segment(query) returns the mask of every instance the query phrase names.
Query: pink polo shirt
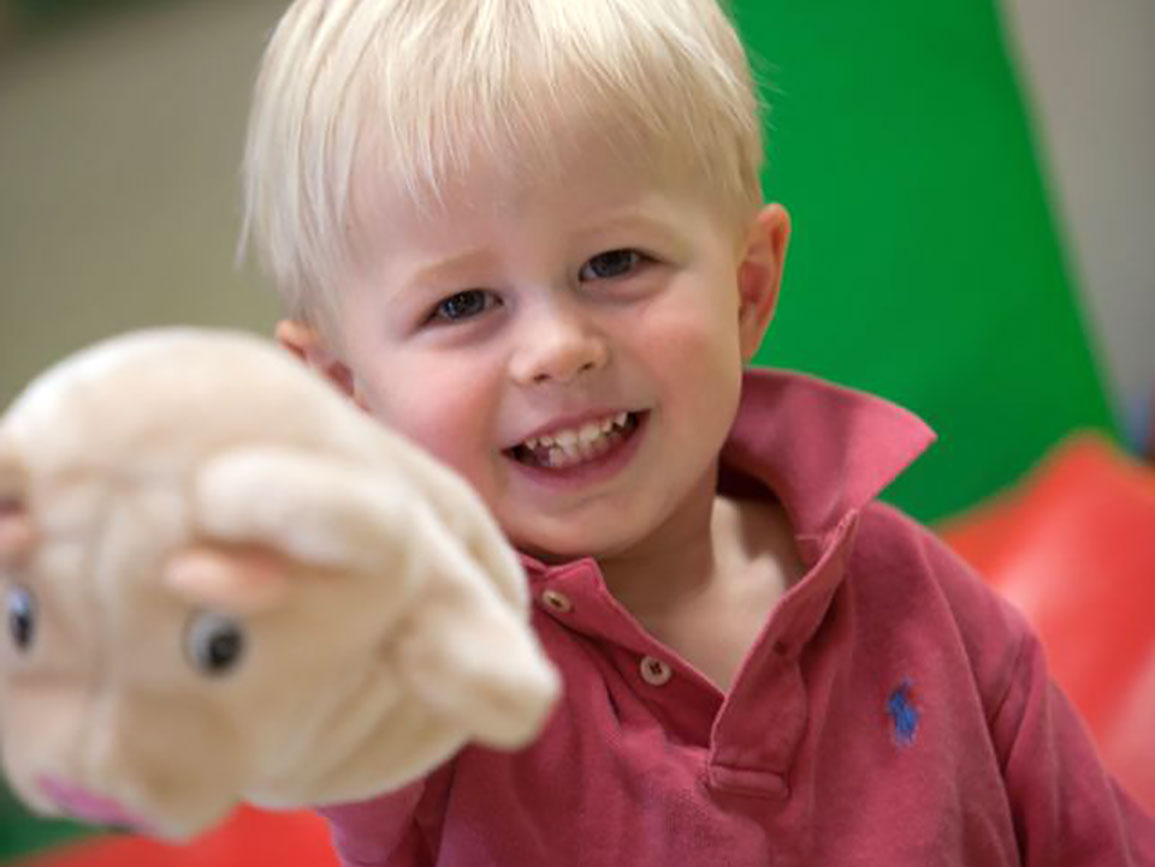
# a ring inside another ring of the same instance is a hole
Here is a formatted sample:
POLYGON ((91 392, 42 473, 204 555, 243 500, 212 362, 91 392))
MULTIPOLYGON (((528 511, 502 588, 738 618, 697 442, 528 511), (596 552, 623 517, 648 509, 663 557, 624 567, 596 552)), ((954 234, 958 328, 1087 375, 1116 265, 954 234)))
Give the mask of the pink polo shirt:
POLYGON ((761 371, 747 375, 738 419, 722 455, 722 489, 746 497, 778 498, 789 513, 807 572, 774 606, 728 693, 723 693, 670 649, 649 636, 607 590, 595 562, 586 559, 551 568, 525 559, 535 605, 533 625, 564 678, 565 695, 537 743, 511 755, 470 746, 428 777, 394 794, 325 810, 343 865, 568 865, 628 867, 699 865, 1039 865, 1155 865, 1155 826, 1103 771, 1081 722, 1047 676, 1039 645, 1019 615, 997 598, 925 528, 872 498, 934 440, 928 428, 912 415, 884 401, 799 375, 761 371))

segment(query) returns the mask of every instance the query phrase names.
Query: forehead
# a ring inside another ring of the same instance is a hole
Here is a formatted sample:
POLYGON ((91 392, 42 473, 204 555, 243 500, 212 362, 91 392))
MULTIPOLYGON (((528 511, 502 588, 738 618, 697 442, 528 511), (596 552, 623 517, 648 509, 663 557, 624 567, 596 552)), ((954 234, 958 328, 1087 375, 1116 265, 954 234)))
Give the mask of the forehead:
POLYGON ((386 161, 363 159, 356 165, 349 224, 355 254, 377 260, 384 248, 411 250, 418 247, 446 248, 460 246, 467 236, 493 235, 514 222, 531 233, 589 230, 633 214, 676 225, 690 219, 689 211, 714 204, 696 181, 696 176, 673 155, 646 148, 626 135, 609 136, 603 131, 572 125, 564 125, 549 153, 512 142, 494 154, 476 148, 459 168, 418 184, 391 171, 386 161))
POLYGON ((508 158, 473 163, 466 172, 441 179, 436 188, 411 193, 385 172, 361 189, 367 194, 355 211, 357 223, 398 228, 434 229, 447 224, 514 217, 531 212, 549 212, 559 220, 566 215, 593 214, 622 208, 663 192, 661 183, 630 170, 625 163, 606 154, 591 152, 574 158, 561 166, 544 169, 512 154, 508 158))

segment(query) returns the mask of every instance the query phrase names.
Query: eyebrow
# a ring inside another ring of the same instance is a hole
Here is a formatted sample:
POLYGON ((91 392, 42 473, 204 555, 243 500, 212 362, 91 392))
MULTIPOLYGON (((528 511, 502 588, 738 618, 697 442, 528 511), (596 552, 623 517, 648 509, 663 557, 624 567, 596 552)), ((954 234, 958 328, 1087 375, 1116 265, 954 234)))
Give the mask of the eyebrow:
MULTIPOLYGON (((681 247, 683 243, 682 236, 671 223, 653 214, 651 208, 629 207, 591 220, 573 231, 573 238, 588 239, 612 232, 636 228, 656 234, 663 242, 681 247)), ((446 282, 453 282, 456 274, 473 274, 493 267, 496 257, 486 246, 475 246, 420 266, 406 277, 405 284, 411 288, 446 282)))
POLYGON ((651 209, 631 208, 598 220, 589 227, 579 230, 577 234, 581 237, 595 236, 605 231, 639 228, 656 234, 666 241, 678 243, 681 236, 670 222, 652 214, 651 209))
POLYGON ((480 246, 467 249, 422 266, 407 276, 406 283, 410 286, 420 286, 440 282, 449 282, 455 273, 464 272, 471 272, 492 266, 495 257, 487 248, 480 246))

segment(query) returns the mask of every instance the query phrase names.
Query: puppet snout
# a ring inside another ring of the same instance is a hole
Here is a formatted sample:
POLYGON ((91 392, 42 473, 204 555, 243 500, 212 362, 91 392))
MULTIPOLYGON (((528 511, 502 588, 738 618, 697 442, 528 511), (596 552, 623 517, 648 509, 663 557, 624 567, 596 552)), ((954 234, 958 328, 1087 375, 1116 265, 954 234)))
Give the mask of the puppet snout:
POLYGON ((117 826, 171 840, 183 840, 219 822, 236 804, 248 766, 237 734, 227 715, 210 711, 202 703, 168 691, 133 689, 109 693, 74 711, 84 725, 76 730, 67 749, 60 745, 27 757, 23 787, 32 802, 88 823, 117 826))

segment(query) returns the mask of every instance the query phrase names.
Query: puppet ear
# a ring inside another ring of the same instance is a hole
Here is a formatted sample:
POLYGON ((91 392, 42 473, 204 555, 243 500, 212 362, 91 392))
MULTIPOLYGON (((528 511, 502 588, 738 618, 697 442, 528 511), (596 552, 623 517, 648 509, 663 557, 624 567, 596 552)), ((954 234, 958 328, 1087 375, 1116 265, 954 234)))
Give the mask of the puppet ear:
POLYGON ((0 438, 0 568, 10 568, 20 565, 29 555, 33 546, 35 534, 33 522, 28 510, 26 492, 27 488, 25 468, 10 440, 0 438))
POLYGON ((491 579, 453 539, 447 538, 435 547, 437 557, 431 557, 427 567, 441 572, 435 584, 439 591, 425 600, 418 623, 397 645, 402 660, 398 668, 407 679, 411 689, 437 713, 460 725, 486 745, 509 750, 526 744, 541 728, 560 688, 559 678, 537 643, 522 614, 500 596, 491 579))
POLYGON ((164 582, 179 596, 194 605, 242 614, 251 614, 274 607, 284 596, 288 588, 288 563, 273 551, 256 545, 223 545, 199 544, 183 549, 168 560, 163 573, 164 582))
MULTIPOLYGON (((203 463, 194 481, 192 510, 195 530, 207 547, 188 551, 176 571, 175 584, 202 594, 223 595, 223 599, 252 599, 259 604, 277 595, 274 586, 287 580, 292 563, 318 567, 330 573, 390 573, 389 594, 398 601, 410 597, 413 569, 394 568, 415 546, 408 544, 406 530, 416 491, 382 481, 376 474, 334 457, 284 446, 261 445, 234 448, 203 463)), ((374 598, 375 606, 389 601, 374 598)))

